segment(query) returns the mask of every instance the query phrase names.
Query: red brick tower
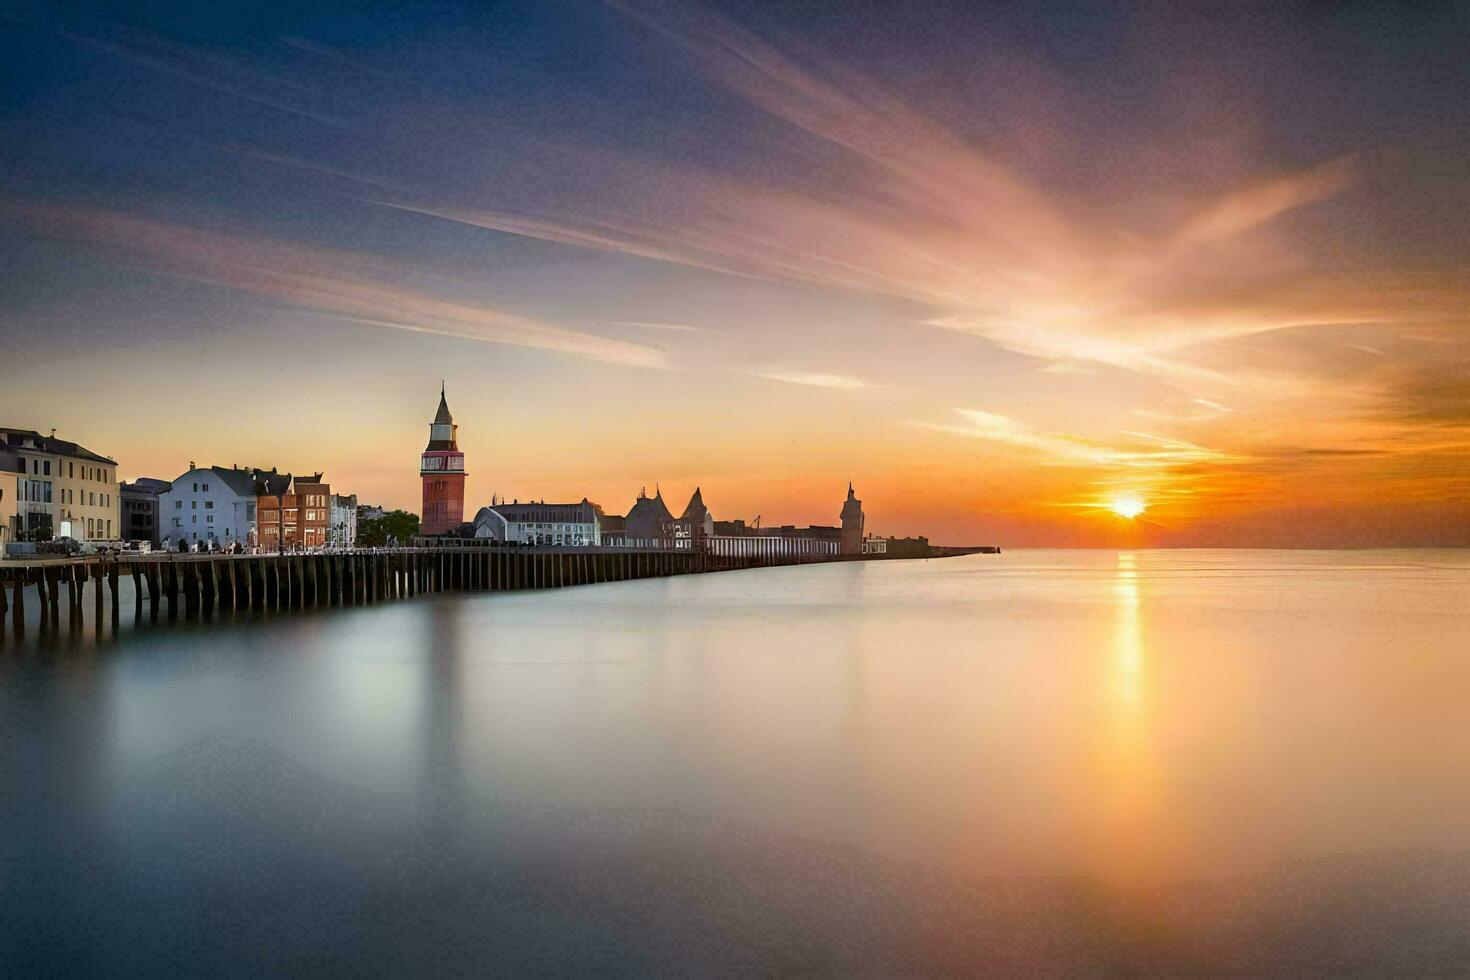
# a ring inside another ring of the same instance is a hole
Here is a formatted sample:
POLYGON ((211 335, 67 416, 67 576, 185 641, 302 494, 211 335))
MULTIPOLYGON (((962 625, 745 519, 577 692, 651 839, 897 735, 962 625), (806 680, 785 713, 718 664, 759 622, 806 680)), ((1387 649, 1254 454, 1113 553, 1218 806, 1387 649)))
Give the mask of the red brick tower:
POLYGON ((421 457, 421 474, 423 485, 421 533, 427 535, 442 534, 463 522, 465 473, 463 453, 457 448, 457 429, 447 405, 444 389, 441 384, 441 398, 437 412, 431 425, 429 442, 421 457))

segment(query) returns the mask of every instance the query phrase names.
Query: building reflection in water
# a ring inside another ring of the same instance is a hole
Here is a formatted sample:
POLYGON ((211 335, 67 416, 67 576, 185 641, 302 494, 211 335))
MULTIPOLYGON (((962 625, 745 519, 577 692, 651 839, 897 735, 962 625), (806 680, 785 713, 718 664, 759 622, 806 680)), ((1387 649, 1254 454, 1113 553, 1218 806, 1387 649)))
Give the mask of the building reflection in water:
POLYGON ((427 633, 421 661, 424 674, 420 740, 423 755, 419 773, 418 805, 421 831, 442 841, 455 837, 467 799, 461 743, 462 725, 461 675, 462 659, 460 628, 463 604, 452 597, 441 597, 433 614, 423 618, 427 633))

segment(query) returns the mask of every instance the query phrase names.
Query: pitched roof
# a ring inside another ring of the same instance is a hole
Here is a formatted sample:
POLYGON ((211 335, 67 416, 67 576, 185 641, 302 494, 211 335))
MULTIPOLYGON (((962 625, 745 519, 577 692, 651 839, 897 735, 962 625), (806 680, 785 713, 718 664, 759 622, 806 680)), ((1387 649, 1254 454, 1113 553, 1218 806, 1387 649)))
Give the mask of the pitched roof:
POLYGON ((584 498, 580 503, 547 503, 543 502, 501 503, 482 508, 480 512, 492 511, 508 521, 521 522, 553 522, 594 523, 597 518, 597 507, 584 498))
POLYGON ((255 495, 255 486, 257 475, 264 471, 220 466, 215 465, 208 468, 238 497, 247 497, 255 495))
POLYGON ((120 490, 125 493, 130 491, 135 492, 158 494, 172 489, 172 482, 154 478, 140 477, 131 483, 125 482, 121 485, 120 490))
POLYGON ((263 496, 278 496, 288 492, 292 481, 292 476, 288 473, 284 474, 276 472, 255 471, 255 494, 263 496))
POLYGON ((12 443, 12 448, 20 448, 19 443, 21 439, 27 439, 34 443, 35 447, 39 451, 117 466, 116 460, 88 450, 74 442, 43 435, 36 431, 6 427, 0 427, 0 433, 7 437, 5 441, 11 442, 11 437, 16 437, 12 443))
POLYGON ((693 494, 680 519, 682 521, 686 520, 701 519, 709 512, 702 499, 701 489, 697 487, 693 494))
POLYGON ((661 496, 661 491, 656 491, 656 495, 651 498, 644 495, 639 496, 627 516, 628 520, 633 520, 635 516, 647 518, 657 522, 668 522, 673 520, 672 515, 665 504, 661 496))
POLYGON ((441 399, 434 419, 432 424, 453 424, 453 419, 447 404, 444 385, 441 381, 441 399))

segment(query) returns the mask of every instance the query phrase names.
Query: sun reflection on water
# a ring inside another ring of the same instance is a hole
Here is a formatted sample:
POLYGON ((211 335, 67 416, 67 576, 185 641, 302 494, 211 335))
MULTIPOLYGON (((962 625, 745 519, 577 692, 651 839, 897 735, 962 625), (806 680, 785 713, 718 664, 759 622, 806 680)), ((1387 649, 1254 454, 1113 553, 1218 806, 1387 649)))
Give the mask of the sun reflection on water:
POLYGON ((1145 638, 1137 554, 1130 552, 1119 553, 1111 587, 1114 623, 1110 643, 1102 647, 1106 657, 1102 670, 1101 705, 1104 733, 1101 744, 1097 858, 1108 877, 1119 882, 1156 880, 1164 866, 1163 837, 1167 831, 1153 730, 1150 682, 1151 666, 1145 638))

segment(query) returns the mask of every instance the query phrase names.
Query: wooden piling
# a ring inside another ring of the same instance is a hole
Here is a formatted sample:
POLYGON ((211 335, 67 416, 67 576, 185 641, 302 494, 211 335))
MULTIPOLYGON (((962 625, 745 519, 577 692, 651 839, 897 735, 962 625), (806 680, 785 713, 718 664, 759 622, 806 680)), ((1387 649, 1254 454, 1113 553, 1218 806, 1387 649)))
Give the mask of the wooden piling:
POLYGON ((60 598, 59 594, 62 577, 60 567, 52 566, 46 569, 47 589, 50 608, 50 619, 54 626, 59 618, 60 598))
POLYGON ((12 575, 12 590, 13 602, 12 625, 18 634, 23 631, 25 620, 24 587, 27 574, 27 569, 22 568, 12 575))

